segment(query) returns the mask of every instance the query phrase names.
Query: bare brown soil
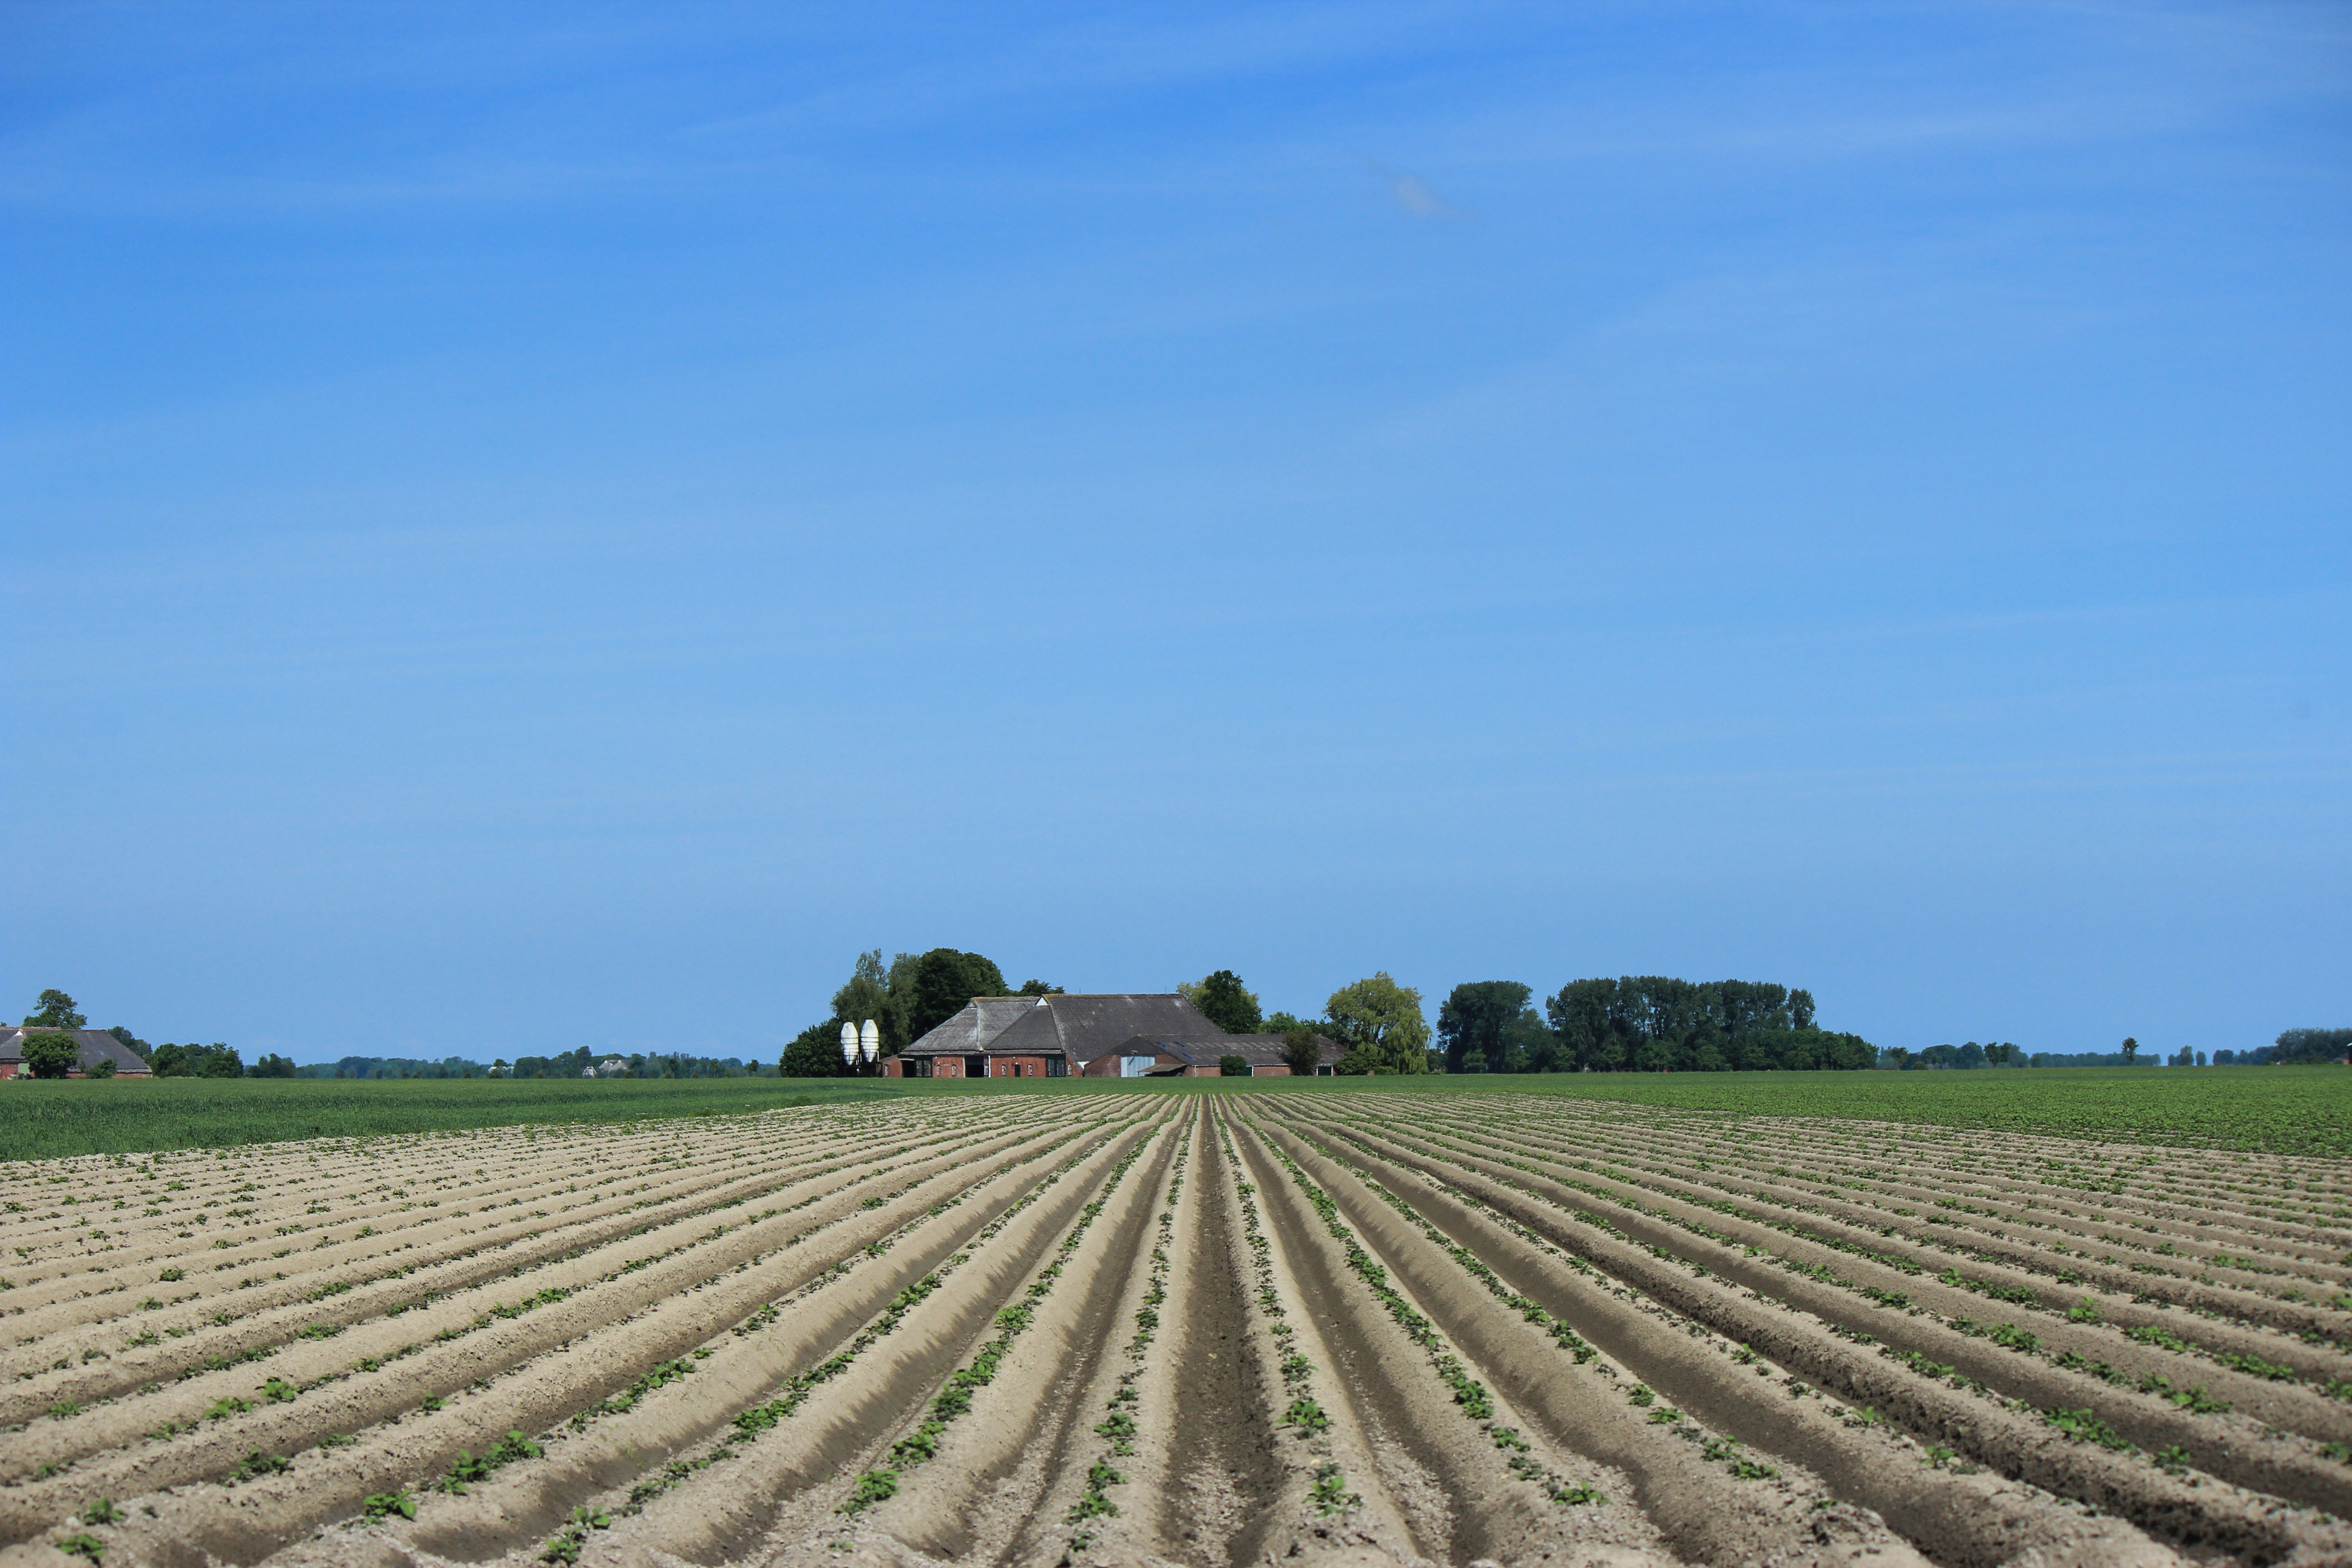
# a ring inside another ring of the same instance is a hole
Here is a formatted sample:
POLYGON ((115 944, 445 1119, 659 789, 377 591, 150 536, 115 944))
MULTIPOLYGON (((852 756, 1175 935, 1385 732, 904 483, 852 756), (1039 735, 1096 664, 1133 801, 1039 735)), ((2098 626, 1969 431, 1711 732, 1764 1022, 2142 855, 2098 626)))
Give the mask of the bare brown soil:
POLYGON ((1169 1564, 1217 1568, 1953 1563, 1969 1568, 2352 1563, 2352 1251, 2340 1172, 2291 1160, 1846 1123, 1775 1122, 1520 1097, 1355 1097, 1301 1089, 1238 1098, 1123 1097, 877 1103, 641 1127, 522 1130, 22 1164, 0 1174, 0 1556, 7 1564, 309 1568, 1169 1564))

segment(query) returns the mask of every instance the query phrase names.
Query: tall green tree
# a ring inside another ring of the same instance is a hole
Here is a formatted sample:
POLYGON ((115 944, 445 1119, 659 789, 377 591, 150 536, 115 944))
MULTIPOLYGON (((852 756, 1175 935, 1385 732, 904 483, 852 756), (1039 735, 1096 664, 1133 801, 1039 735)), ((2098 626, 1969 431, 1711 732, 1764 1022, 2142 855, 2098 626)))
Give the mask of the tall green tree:
POLYGON ((1396 1074, 1415 1074, 1429 1071, 1426 1051, 1431 1037, 1418 991, 1400 984, 1384 971, 1333 992, 1327 1005, 1327 1015, 1346 1054, 1375 1070, 1396 1074))
POLYGON ((1255 1034, 1264 1026, 1258 996, 1246 989, 1238 974, 1230 970, 1217 970, 1198 982, 1180 984, 1178 988, 1213 1024, 1232 1034, 1255 1034))
POLYGON ((846 1068, 840 1055, 838 1021, 830 1020, 804 1028, 783 1050, 778 1074, 784 1078, 829 1078, 844 1076, 846 1068))
POLYGON ((52 1029, 26 1034, 21 1042, 21 1058, 26 1070, 36 1079, 66 1079, 78 1064, 79 1055, 78 1041, 70 1035, 52 1029))
POLYGON ((1504 1036, 1507 1026, 1518 1017, 1532 994, 1532 987, 1516 982, 1492 981, 1457 984, 1439 1010, 1436 1033, 1444 1051, 1447 1072, 1465 1071, 1467 1055, 1476 1053, 1481 1065, 1466 1070, 1501 1070, 1507 1055, 1504 1036))
POLYGON ((1284 1061, 1294 1076, 1314 1076, 1322 1064, 1324 1041, 1315 1029, 1302 1026, 1295 1026, 1284 1032, 1282 1052, 1284 1061))
POLYGON ((39 994, 37 1004, 39 1011, 23 1020, 23 1026, 62 1030, 79 1029, 87 1026, 87 1018, 77 1010, 74 998, 60 989, 45 989, 39 994))
MULTIPOLYGON (((972 998, 1013 994, 998 965, 980 954, 940 947, 913 959, 905 977, 908 997, 906 1026, 911 1042, 952 1016, 972 998)), ((897 992, 899 977, 892 974, 892 991, 897 992)))
POLYGON ((2133 1037, 2126 1037, 2122 1042, 2120 1047, 2125 1065, 2128 1066, 2135 1065, 2139 1043, 2133 1037))

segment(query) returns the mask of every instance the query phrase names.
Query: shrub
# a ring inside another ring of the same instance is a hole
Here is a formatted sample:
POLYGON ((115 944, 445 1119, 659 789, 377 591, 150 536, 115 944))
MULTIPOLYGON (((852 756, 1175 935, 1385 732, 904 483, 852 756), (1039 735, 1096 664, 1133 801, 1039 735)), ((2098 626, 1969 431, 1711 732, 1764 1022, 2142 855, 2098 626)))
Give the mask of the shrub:
POLYGON ((1322 1063, 1324 1041, 1313 1029, 1302 1025, 1287 1031, 1284 1037, 1282 1048, 1283 1059, 1294 1076, 1313 1076, 1322 1063))
POLYGON ((115 1075, 117 1070, 116 1064, 110 1058, 102 1058, 87 1069, 86 1076, 94 1079, 110 1079, 115 1075))
POLYGON ((79 1047, 73 1037, 58 1031, 40 1031, 25 1035, 21 1047, 24 1068, 36 1079, 62 1079, 67 1077, 79 1063, 79 1047))
POLYGON ((1251 1077, 1250 1065, 1246 1058, 1238 1055, 1224 1055, 1220 1059, 1220 1077, 1251 1077))

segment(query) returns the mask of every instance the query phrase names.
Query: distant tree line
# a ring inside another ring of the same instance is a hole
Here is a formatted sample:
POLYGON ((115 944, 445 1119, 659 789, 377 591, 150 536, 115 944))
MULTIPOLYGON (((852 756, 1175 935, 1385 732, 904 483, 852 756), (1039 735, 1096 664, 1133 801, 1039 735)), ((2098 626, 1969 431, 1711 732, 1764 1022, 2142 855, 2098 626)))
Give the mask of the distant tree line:
POLYGON ((2216 1051, 2213 1058, 2215 1065, 2275 1065, 2343 1063, 2352 1055, 2352 1028, 2291 1028, 2280 1033, 2273 1046, 2242 1052, 2216 1051))
POLYGON ((1440 1010, 1437 1031, 1448 1072, 1813 1070, 1874 1067, 1877 1051, 1859 1037, 1818 1028, 1811 993, 1775 983, 1741 981, 1694 982, 1664 976, 1574 979, 1546 999, 1540 1015, 1532 1005, 1533 989, 1521 983, 1495 981, 1458 984, 1440 1010))

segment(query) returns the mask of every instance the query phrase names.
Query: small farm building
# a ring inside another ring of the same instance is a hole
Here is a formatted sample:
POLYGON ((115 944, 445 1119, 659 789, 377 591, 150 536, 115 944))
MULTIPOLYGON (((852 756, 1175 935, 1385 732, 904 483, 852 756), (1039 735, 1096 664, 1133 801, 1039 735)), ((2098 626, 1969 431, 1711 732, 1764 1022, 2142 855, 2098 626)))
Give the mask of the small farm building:
MULTIPOLYGON (((1216 1075, 1221 1057, 1238 1054, 1252 1061, 1254 1072, 1283 1074, 1279 1036, 1234 1036, 1218 1027, 1181 994, 1068 994, 978 998, 881 1065, 886 1077, 1015 1077, 1216 1075)), ((1327 1048, 1328 1060, 1337 1060, 1336 1047, 1327 1048)))
POLYGON ((85 1028, 61 1030, 37 1026, 0 1026, 0 1079, 13 1078, 26 1070, 23 1060, 24 1039, 28 1034, 64 1033, 75 1038, 79 1052, 77 1064, 68 1076, 86 1077, 101 1060, 113 1062, 116 1077, 151 1077, 151 1066, 106 1031, 85 1028))

